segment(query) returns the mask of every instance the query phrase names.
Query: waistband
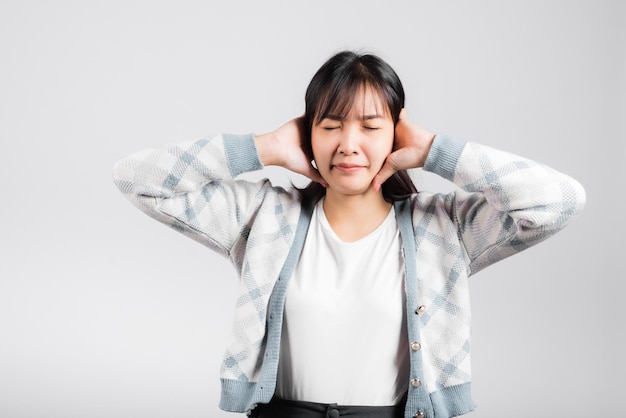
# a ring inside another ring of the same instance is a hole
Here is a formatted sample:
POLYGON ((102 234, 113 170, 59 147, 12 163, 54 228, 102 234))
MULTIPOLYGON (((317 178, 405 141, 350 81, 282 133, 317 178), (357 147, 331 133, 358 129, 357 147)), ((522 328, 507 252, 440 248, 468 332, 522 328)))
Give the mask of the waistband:
POLYGON ((392 406, 359 406, 330 404, 300 401, 285 400, 277 397, 273 397, 269 404, 259 404, 252 412, 251 417, 256 418, 337 418, 341 417, 360 418, 402 418, 404 415, 404 402, 398 405, 392 406))

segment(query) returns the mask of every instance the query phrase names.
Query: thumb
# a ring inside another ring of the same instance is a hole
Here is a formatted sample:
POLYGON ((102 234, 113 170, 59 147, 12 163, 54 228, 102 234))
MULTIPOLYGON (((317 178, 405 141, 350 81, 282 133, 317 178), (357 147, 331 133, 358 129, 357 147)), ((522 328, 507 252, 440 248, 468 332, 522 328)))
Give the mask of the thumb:
POLYGON ((372 182, 373 187, 375 191, 379 191, 383 183, 394 174, 397 170, 391 162, 389 157, 388 157, 378 173, 377 173, 372 182))

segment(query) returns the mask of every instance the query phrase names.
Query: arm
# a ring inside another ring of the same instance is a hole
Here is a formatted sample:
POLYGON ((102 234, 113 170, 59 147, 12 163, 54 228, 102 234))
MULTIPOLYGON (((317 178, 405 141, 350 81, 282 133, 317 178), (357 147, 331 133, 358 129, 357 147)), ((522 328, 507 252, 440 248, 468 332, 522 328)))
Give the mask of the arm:
POLYGON ((449 215, 457 227, 459 237, 465 249, 473 273, 495 262, 518 252, 551 236, 563 228, 582 211, 586 198, 584 189, 577 181, 542 164, 502 151, 474 143, 468 143, 440 135, 436 136, 422 128, 409 122, 403 110, 396 128, 395 146, 373 183, 375 188, 397 170, 423 167, 423 169, 437 174, 459 186, 464 191, 451 194, 445 197, 449 215))
POLYGON ((138 208, 157 220, 227 256, 241 232, 269 189, 269 182, 252 183, 232 180, 240 173, 259 169, 264 167, 257 153, 252 135, 239 136, 221 135, 216 137, 192 142, 182 142, 167 147, 147 149, 133 154, 116 162, 113 172, 115 183, 125 196, 138 208))
POLYGON ((296 118, 271 133, 257 136, 249 135, 224 135, 192 142, 183 142, 167 147, 149 149, 135 153, 117 162, 114 167, 114 179, 117 186, 132 203, 150 216, 225 255, 229 255, 237 240, 247 236, 246 232, 258 214, 261 206, 267 199, 271 199, 268 212, 273 213, 275 207, 298 199, 297 192, 272 187, 268 180, 255 183, 234 180, 236 176, 244 172, 261 169, 266 165, 279 165, 322 182, 321 178, 307 160, 301 147, 300 118, 296 118))
POLYGON ((459 235, 468 256, 472 273, 548 238, 563 228, 582 211, 585 203, 585 192, 582 186, 573 179, 547 166, 509 153, 474 143, 462 141, 439 135, 435 139, 424 166, 425 170, 433 172, 453 182, 466 192, 454 193, 449 201, 451 215, 457 226, 459 235))

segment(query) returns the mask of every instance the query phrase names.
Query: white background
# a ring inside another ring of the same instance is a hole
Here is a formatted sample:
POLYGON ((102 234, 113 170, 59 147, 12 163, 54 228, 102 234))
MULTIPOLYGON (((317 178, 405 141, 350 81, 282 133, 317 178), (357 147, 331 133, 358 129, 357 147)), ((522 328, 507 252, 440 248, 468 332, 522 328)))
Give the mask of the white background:
MULTIPOLYGON (((397 71, 405 84, 409 117, 427 128, 515 152, 546 163, 577 178, 587 188, 588 204, 583 216, 553 239, 481 272, 472 279, 473 311, 473 392, 478 408, 472 418, 618 416, 623 406, 624 372, 624 165, 626 137, 626 3, 618 1, 328 1, 1 1, 0 6, 0 240, 0 418, 100 417, 235 417, 217 409, 220 365, 235 299, 235 274, 225 259, 151 220, 127 203, 113 185, 110 168, 116 159, 146 146, 222 133, 268 132, 303 111, 304 91, 315 70, 333 53, 343 48, 362 49, 382 55, 397 71)), ((439 187, 441 183, 423 176, 421 188, 439 187)), ((286 180, 284 171, 265 173, 286 180)))

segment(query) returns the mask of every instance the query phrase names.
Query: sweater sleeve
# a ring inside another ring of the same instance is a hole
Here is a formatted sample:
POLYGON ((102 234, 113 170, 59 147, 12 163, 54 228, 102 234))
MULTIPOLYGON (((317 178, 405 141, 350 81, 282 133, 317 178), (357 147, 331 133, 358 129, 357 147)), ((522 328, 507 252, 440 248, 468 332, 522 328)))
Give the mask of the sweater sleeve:
POLYGON ((540 242, 555 234, 581 213, 586 199, 584 188, 574 179, 540 163, 483 145, 462 141, 442 135, 437 135, 423 169, 435 173, 453 182, 463 190, 448 196, 449 213, 458 228, 458 235, 466 252, 471 273, 475 273, 483 268, 540 242))
POLYGON ((232 249, 240 238, 246 239, 251 220, 268 192, 273 189, 266 179, 257 183, 233 180, 238 174, 263 168, 254 144, 253 135, 220 135, 211 138, 190 142, 183 142, 164 147, 148 149, 129 155, 115 163, 113 173, 115 183, 120 190, 136 207, 157 220, 228 257, 232 249))

